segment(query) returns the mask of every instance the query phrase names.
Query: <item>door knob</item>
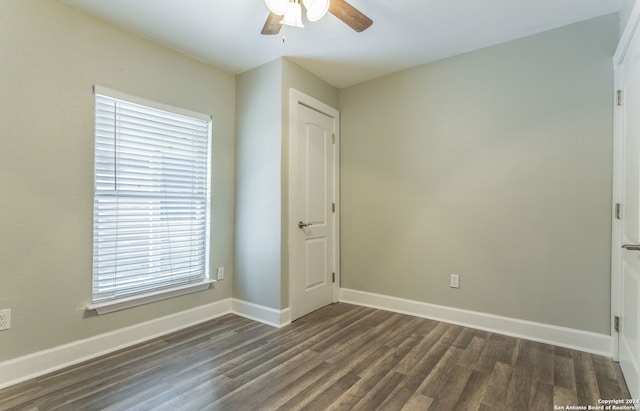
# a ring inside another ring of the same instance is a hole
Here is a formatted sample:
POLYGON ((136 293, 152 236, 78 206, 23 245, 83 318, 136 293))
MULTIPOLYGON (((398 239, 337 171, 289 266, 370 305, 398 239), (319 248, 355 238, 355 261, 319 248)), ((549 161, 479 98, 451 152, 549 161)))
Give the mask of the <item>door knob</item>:
POLYGON ((306 223, 306 224, 301 221, 299 221, 298 225, 299 229, 304 229, 302 228, 306 227, 313 225, 310 223, 306 223))
POLYGON ((626 244, 621 246, 623 247, 621 248, 632 251, 640 251, 640 244, 626 244))

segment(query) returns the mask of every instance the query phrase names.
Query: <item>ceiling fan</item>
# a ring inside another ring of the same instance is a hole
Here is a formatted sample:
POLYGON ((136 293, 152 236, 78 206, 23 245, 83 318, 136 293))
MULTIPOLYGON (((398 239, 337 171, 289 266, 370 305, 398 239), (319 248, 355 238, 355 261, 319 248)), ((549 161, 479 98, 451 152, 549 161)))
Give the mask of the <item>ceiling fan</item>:
MULTIPOLYGON (((344 0, 301 0, 307 12, 307 19, 312 22, 316 21, 323 17, 327 11, 331 13, 357 32, 362 32, 372 25, 373 21, 368 17, 344 0)), ((303 27, 301 16, 302 9, 300 5, 300 0, 265 0, 266 4, 270 11, 261 33, 264 35, 273 35, 278 34, 283 24, 298 27, 303 27)))

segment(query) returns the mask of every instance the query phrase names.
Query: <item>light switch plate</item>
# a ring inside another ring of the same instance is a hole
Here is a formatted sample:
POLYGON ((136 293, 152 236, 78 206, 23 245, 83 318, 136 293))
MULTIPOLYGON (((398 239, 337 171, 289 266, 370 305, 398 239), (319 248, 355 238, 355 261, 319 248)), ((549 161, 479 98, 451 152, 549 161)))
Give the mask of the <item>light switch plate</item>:
POLYGON ((460 288, 459 283, 459 275, 457 274, 453 273, 451 274, 450 275, 450 288, 460 288))
POLYGON ((0 330, 6 330, 10 328, 11 313, 11 309, 3 309, 1 310, 0 311, 0 330))

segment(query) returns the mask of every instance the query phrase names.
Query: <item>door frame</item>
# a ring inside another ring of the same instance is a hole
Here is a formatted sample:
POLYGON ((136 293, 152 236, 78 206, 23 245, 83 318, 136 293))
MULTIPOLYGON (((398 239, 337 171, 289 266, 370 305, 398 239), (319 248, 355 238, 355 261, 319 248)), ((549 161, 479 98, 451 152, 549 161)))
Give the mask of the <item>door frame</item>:
POLYGON ((297 205, 298 184, 297 173, 297 152, 298 122, 299 118, 298 107, 302 105, 333 118, 335 141, 333 145, 333 201, 336 205, 333 221, 333 256, 332 269, 335 274, 335 281, 332 286, 333 292, 332 301, 338 302, 339 295, 340 273, 340 200, 339 196, 340 190, 339 184, 340 168, 339 148, 340 138, 340 119, 338 110, 294 88, 289 89, 289 130, 288 143, 289 147, 288 182, 288 213, 287 217, 288 231, 287 248, 288 252, 289 302, 290 315, 292 321, 298 318, 299 305, 294 291, 297 279, 294 271, 296 266, 298 257, 295 252, 294 241, 296 234, 298 220, 297 205))
POLYGON ((611 283, 611 353, 615 361, 619 361, 619 333, 615 330, 614 317, 622 314, 622 280, 621 276, 622 264, 622 220, 616 217, 616 204, 622 204, 621 213, 624 218, 624 206, 622 202, 624 155, 623 133, 624 127, 624 112, 617 104, 617 93, 621 88, 621 76, 620 69, 632 40, 640 24, 640 1, 637 1, 633 8, 617 47, 613 59, 614 79, 613 102, 614 109, 613 116, 613 176, 612 211, 611 283))

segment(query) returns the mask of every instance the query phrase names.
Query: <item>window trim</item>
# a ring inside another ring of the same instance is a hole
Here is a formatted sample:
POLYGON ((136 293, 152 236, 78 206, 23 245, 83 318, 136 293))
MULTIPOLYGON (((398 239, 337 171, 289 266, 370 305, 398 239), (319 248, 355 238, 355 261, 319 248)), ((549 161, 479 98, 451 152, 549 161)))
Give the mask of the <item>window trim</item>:
MULTIPOLYGON (((158 289, 143 293, 91 303, 85 306, 85 311, 94 311, 99 315, 105 314, 166 299, 206 290, 212 287, 216 280, 212 278, 210 271, 210 261, 211 243, 210 234, 212 193, 209 192, 207 211, 207 236, 208 247, 205 266, 206 270, 204 278, 200 282, 183 284, 158 289)), ((212 138, 211 129, 212 116, 134 96, 98 85, 93 85, 93 95, 97 94, 152 108, 198 119, 209 122, 209 128, 210 138, 212 138)), ((209 169, 208 178, 208 186, 212 189, 212 170, 209 169)), ((209 151, 209 156, 213 155, 209 151)))
POLYGON ((128 102, 141 105, 146 106, 160 110, 171 112, 177 114, 191 117, 206 121, 211 121, 213 117, 209 115, 181 108, 135 96, 130 95, 122 92, 98 85, 93 85, 93 95, 98 94, 108 96, 116 99, 125 100, 128 102))
POLYGON ((87 305, 84 310, 89 311, 95 310, 98 315, 105 314, 125 309, 158 301, 197 292, 209 289, 212 284, 216 282, 215 280, 208 280, 201 283, 194 283, 165 289, 143 294, 92 304, 87 305))

